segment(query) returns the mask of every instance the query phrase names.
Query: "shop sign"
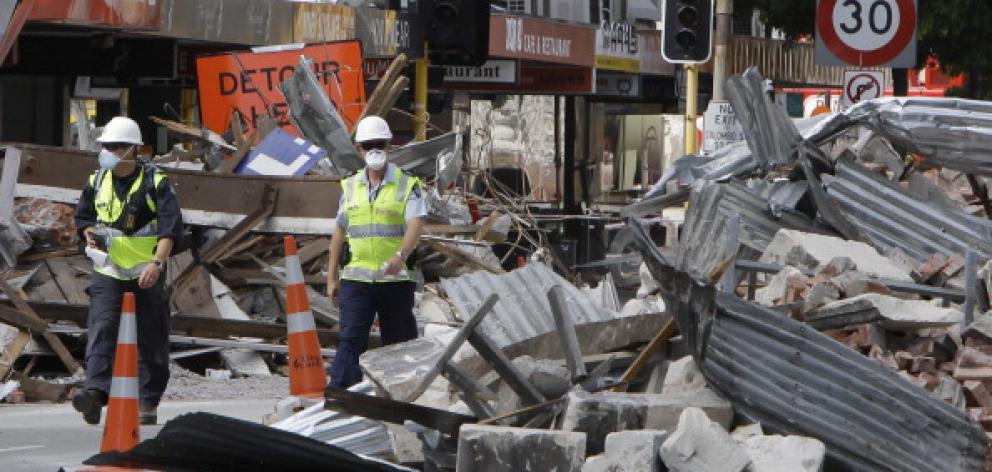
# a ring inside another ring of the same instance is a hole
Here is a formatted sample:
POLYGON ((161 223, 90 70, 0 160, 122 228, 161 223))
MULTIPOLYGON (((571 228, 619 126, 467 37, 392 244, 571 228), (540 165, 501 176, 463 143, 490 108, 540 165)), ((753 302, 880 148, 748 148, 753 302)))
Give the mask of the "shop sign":
POLYGON ((254 129, 258 117, 264 115, 267 107, 271 107, 276 120, 285 123, 288 106, 278 86, 292 75, 301 55, 311 58, 318 81, 345 120, 354 123, 359 118, 365 98, 361 43, 353 40, 293 47, 272 48, 267 52, 230 53, 197 58, 197 80, 201 117, 205 127, 218 133, 225 133, 229 128, 233 111, 238 110, 247 121, 250 128, 254 129))
POLYGON ((479 67, 455 66, 445 66, 444 83, 495 83, 512 84, 516 82, 517 78, 517 60, 490 60, 479 67))
POLYGON ((702 151, 707 154, 728 145, 746 140, 742 125, 738 120, 732 107, 728 101, 711 100, 704 115, 704 130, 702 151))
POLYGON ((200 41, 246 45, 261 45, 284 44, 293 42, 294 7, 295 3, 282 0, 254 0, 240 3, 236 6, 232 5, 230 0, 156 0, 161 6, 161 27, 156 35, 200 41))
POLYGON ((636 73, 640 71, 640 37, 632 25, 624 22, 603 21, 597 31, 595 65, 599 69, 636 73))
POLYGON ((365 80, 381 80, 392 63, 392 59, 388 58, 365 58, 363 61, 363 69, 365 80))
POLYGON ((640 77, 636 74, 627 74, 598 72, 596 75, 596 89, 595 91, 598 96, 606 96, 629 97, 635 98, 640 96, 640 77))
POLYGON ((299 3, 295 6, 293 36, 295 42, 316 42, 346 40, 355 38, 355 10, 347 6, 330 4, 299 3))
POLYGON ((423 27, 414 27, 417 23, 414 16, 393 10, 385 10, 374 8, 360 8, 355 10, 356 16, 355 30, 357 37, 362 43, 366 55, 373 56, 394 56, 404 52, 411 58, 419 58, 423 56, 423 27))
POLYGON ((643 74, 673 76, 675 72, 674 64, 668 62, 663 59, 661 53, 661 35, 660 31, 642 31, 638 33, 640 39, 639 46, 639 52, 640 72, 643 74))
POLYGON ((491 56, 533 60, 590 67, 594 65, 595 39, 595 30, 586 26, 559 23, 532 18, 493 14, 490 19, 490 35, 489 52, 491 56))

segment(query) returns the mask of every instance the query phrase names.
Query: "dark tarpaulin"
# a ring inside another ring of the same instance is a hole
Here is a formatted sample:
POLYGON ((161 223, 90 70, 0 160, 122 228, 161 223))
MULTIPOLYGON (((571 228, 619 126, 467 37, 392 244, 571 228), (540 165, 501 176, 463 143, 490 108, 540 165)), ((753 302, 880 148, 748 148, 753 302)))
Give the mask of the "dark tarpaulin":
POLYGON ((403 471, 408 469, 354 454, 346 450, 294 433, 283 431, 260 424, 208 413, 199 412, 181 415, 165 424, 156 437, 144 441, 128 451, 100 453, 87 459, 84 464, 91 465, 147 468, 165 471, 198 471, 281 472, 326 470, 362 472, 367 471, 403 471))

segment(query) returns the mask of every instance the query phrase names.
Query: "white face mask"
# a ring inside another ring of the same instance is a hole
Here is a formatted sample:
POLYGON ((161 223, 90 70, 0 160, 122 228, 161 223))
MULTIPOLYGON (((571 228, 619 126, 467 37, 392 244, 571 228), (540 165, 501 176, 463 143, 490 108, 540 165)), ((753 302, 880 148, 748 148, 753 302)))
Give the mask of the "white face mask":
POLYGON ((383 150, 377 149, 373 149, 366 152, 365 156, 366 164, 369 169, 378 171, 384 168, 386 164, 386 152, 383 150))
POLYGON ((113 170, 117 166, 121 159, 115 154, 107 149, 104 149, 99 152, 98 159, 100 167, 105 170, 113 170))

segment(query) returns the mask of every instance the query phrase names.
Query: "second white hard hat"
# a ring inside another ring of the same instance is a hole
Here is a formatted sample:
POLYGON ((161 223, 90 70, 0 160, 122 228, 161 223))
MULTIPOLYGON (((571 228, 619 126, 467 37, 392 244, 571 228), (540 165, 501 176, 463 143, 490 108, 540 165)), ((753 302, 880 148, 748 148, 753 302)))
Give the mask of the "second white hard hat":
POLYGON ((138 145, 142 145, 141 132, 137 123, 133 120, 126 117, 119 116, 111 119, 105 126, 102 135, 96 141, 100 143, 128 143, 138 145))
POLYGON ((355 136, 356 142, 360 143, 372 141, 388 141, 392 139, 392 134, 386 121, 382 118, 378 116, 367 116, 360 121, 357 126, 355 136))

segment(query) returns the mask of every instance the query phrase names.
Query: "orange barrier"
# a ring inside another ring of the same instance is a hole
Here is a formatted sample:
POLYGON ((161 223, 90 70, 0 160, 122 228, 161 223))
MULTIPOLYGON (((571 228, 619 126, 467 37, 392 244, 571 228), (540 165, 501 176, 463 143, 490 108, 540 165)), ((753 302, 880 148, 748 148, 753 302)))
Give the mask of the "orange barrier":
POLYGON ((114 361, 108 407, 105 419, 105 424, 100 451, 126 451, 139 443, 139 381, 135 297, 133 293, 127 292, 123 297, 121 318, 119 325, 118 339, 114 361))
POLYGON ((298 256, 296 240, 293 236, 286 236, 284 240, 287 290, 287 315, 290 379, 290 394, 295 396, 312 397, 323 397, 327 379, 314 319, 307 296, 302 270, 298 256))

